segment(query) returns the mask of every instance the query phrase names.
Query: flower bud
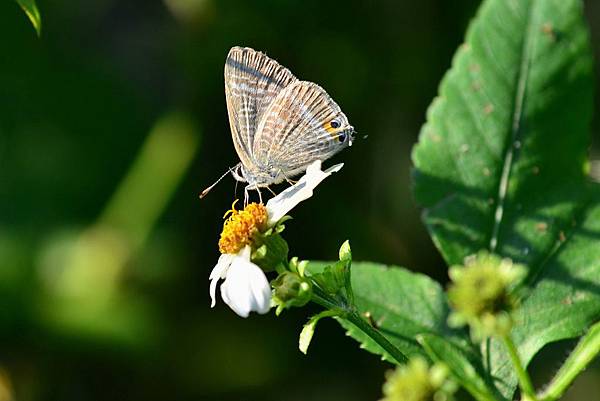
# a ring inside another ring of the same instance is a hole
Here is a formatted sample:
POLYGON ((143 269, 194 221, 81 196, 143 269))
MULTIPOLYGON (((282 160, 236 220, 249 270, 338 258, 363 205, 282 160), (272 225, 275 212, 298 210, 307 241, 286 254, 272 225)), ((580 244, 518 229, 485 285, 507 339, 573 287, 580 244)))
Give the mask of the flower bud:
POLYGON ((496 255, 483 251, 466 258, 464 266, 452 266, 449 271, 452 282, 448 291, 448 298, 454 311, 449 318, 449 324, 456 327, 466 324, 471 326, 472 337, 477 340, 493 335, 506 335, 510 331, 512 324, 510 313, 515 308, 517 303, 511 292, 515 285, 525 274, 525 270, 523 266, 515 264, 509 259, 503 259, 496 255))
POLYGON ((276 278, 271 284, 274 290, 273 293, 273 301, 277 306, 276 314, 279 315, 282 310, 294 306, 298 307, 303 306, 310 301, 312 294, 312 286, 309 280, 293 272, 285 271, 276 278))
POLYGON ((400 366, 394 371, 388 373, 383 388, 384 397, 379 401, 427 401, 432 400, 439 401, 452 400, 452 394, 456 391, 456 385, 448 379, 448 370, 444 364, 436 364, 430 367, 425 359, 421 357, 414 357, 409 361, 407 365, 400 366))
POLYGON ((346 240, 342 245, 340 248, 339 253, 339 260, 342 261, 351 261, 352 259, 352 255, 350 245, 348 240, 346 240))

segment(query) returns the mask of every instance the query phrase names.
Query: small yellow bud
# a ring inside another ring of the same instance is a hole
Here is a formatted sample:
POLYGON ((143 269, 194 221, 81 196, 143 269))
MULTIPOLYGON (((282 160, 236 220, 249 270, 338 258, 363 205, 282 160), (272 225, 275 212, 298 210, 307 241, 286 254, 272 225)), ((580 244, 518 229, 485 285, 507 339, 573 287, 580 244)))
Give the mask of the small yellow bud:
POLYGON ((430 367, 425 359, 421 357, 414 357, 409 361, 407 365, 400 366, 394 371, 388 373, 383 388, 384 397, 379 401, 427 401, 431 400, 440 401, 452 399, 452 394, 456 389, 455 384, 448 380, 448 370, 445 365, 439 364, 430 367))
POLYGON ((449 323, 454 326, 470 325, 475 339, 493 335, 505 335, 510 331, 512 323, 510 313, 516 305, 516 301, 510 291, 518 281, 524 276, 525 270, 523 266, 515 264, 509 259, 503 259, 496 255, 483 251, 466 258, 464 266, 452 266, 449 271, 452 282, 448 291, 448 298, 454 311, 449 318, 449 323))

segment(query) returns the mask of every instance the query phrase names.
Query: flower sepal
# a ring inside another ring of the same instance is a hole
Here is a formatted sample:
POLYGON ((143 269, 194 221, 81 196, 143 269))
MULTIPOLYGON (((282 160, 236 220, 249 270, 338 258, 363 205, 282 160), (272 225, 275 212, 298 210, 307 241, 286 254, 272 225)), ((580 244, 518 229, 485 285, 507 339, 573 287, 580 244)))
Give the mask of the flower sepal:
POLYGON ((288 221, 293 219, 293 217, 289 215, 285 215, 281 218, 280 218, 270 230, 273 230, 273 232, 280 233, 284 231, 285 227, 284 223, 288 221))
POLYGON ((294 257, 290 259, 288 266, 289 270, 293 272, 298 274, 299 276, 303 277, 305 276, 306 268, 307 267, 309 262, 305 260, 301 260, 300 261, 298 257, 294 257))
POLYGON ((310 275, 310 277, 319 288, 324 291, 327 295, 332 296, 350 307, 354 304, 354 300, 351 282, 351 269, 352 257, 349 242, 345 241, 340 248, 339 254, 340 260, 332 264, 325 267, 322 272, 310 275))
POLYGON ((266 272, 273 271, 283 271, 283 266, 287 263, 289 247, 287 243, 279 233, 273 228, 263 233, 257 233, 254 237, 252 246, 253 250, 251 260, 266 272))

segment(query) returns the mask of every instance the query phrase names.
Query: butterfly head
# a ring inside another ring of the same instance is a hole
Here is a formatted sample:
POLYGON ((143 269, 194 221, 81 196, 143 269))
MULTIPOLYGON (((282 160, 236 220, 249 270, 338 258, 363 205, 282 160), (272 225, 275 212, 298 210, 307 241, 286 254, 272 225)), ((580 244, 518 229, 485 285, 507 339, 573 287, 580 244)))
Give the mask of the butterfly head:
POLYGON ((235 167, 230 170, 232 175, 235 180, 248 183, 248 185, 253 186, 264 186, 275 182, 271 176, 268 173, 269 170, 253 169, 249 169, 245 167, 242 163, 238 163, 235 167))
POLYGON ((353 126, 350 125, 345 115, 340 112, 340 115, 326 122, 323 127, 332 138, 340 145, 351 146, 354 140, 355 131, 353 126))
POLYGON ((247 174, 243 167, 242 163, 238 163, 235 167, 233 167, 230 171, 235 180, 243 182, 247 182, 248 181, 247 176, 247 174))

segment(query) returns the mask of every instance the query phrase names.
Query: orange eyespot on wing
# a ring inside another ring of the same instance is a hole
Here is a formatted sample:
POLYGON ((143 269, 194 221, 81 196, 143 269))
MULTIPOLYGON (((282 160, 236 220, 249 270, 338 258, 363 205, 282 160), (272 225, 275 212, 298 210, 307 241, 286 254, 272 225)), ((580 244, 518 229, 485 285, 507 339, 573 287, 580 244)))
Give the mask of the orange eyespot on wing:
POLYGON ((323 128, 334 138, 338 136, 338 130, 340 126, 339 122, 335 120, 331 120, 331 121, 326 122, 323 124, 323 128))

